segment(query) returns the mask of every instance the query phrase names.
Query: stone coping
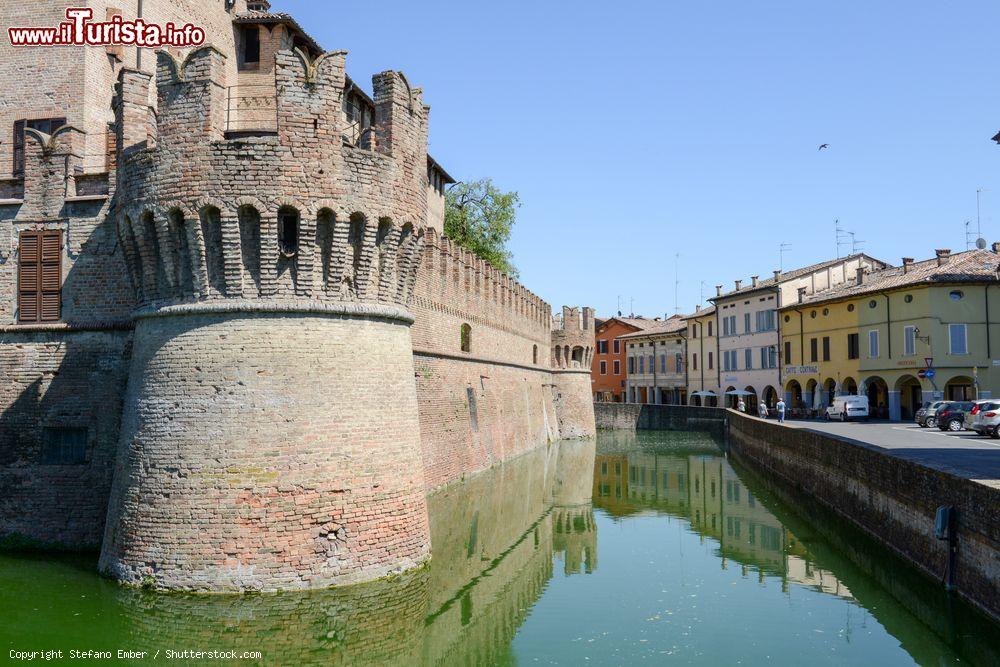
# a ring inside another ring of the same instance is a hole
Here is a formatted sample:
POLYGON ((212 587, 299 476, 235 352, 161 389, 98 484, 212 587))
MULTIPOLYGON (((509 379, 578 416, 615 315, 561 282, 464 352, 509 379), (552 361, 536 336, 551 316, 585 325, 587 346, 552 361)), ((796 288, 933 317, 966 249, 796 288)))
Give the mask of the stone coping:
POLYGON ((413 323, 414 317, 407 309, 394 305, 371 303, 305 301, 291 300, 221 300, 148 307, 138 310, 133 314, 136 319, 160 317, 217 314, 284 314, 329 315, 394 320, 409 324, 413 323))

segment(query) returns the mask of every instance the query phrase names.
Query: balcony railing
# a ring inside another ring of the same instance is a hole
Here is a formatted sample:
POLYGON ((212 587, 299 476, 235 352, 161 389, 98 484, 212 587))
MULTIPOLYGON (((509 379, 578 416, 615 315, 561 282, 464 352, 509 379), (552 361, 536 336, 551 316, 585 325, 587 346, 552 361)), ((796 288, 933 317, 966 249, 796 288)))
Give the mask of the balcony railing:
POLYGON ((263 132, 273 133, 277 131, 277 103, 275 89, 273 84, 231 85, 227 90, 227 106, 226 131, 240 133, 263 132))

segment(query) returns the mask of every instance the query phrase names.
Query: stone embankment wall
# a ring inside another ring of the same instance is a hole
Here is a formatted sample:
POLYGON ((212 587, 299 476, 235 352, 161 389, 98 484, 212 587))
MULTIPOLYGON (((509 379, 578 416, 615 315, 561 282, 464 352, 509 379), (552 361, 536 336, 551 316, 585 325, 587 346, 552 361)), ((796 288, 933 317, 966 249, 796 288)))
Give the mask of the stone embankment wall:
POLYGON ((1000 615, 1000 490, 899 458, 878 449, 824 433, 784 426, 727 409, 607 403, 594 403, 598 429, 703 430, 718 429, 727 436, 729 456, 796 492, 805 494, 882 542, 925 574, 941 582, 947 564, 947 543, 934 538, 935 513, 939 505, 953 505, 958 511, 958 554, 955 580, 959 595, 997 620, 1000 615))
POLYGON ((597 428, 609 430, 677 430, 704 431, 720 433, 724 430, 727 417, 726 412, 717 408, 674 405, 651 405, 628 403, 594 402, 594 409, 597 428))
POLYGON ((819 500, 824 505, 874 536, 933 578, 942 580, 947 562, 947 542, 934 539, 935 512, 940 505, 952 505, 958 510, 958 547, 956 583, 959 594, 997 619, 1000 615, 1000 490, 899 458, 878 450, 825 434, 784 427, 774 422, 761 420, 728 410, 730 454, 737 460, 758 468, 819 500))

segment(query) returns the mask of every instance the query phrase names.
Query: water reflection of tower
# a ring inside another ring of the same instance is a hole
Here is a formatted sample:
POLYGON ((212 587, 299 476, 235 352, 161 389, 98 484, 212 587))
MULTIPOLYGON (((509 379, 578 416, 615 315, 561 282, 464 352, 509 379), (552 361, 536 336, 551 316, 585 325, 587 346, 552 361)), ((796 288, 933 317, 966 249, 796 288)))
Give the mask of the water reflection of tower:
POLYGON ((561 444, 555 478, 552 515, 553 535, 553 551, 561 554, 564 561, 564 571, 566 575, 583 572, 590 573, 597 568, 597 535, 592 506, 592 493, 594 474, 596 442, 592 440, 577 442, 561 444))

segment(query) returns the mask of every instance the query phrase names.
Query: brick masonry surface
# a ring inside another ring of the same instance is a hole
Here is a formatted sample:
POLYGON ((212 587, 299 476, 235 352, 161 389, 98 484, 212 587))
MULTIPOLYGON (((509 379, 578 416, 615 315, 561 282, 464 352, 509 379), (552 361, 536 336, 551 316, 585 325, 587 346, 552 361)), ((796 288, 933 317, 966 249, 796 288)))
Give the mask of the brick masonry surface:
MULTIPOLYGON (((338 50, 315 57, 287 49, 279 26, 262 53, 272 60, 260 78, 274 85, 276 132, 227 136, 227 88, 237 81, 230 17, 220 3, 198 8, 214 44, 185 53, 144 53, 141 70, 134 49, 118 57, 115 99, 99 90, 112 79, 89 56, 84 67, 102 72, 80 91, 58 89, 59 111, 79 97, 88 111, 54 134, 27 132, 24 178, 0 181, 0 224, 8 225, 10 246, 0 247, 0 370, 15 383, 1 388, 0 485, 0 543, 102 549, 101 569, 126 582, 196 590, 309 588, 369 579, 415 567, 431 553, 424 490, 443 486, 560 438, 593 434, 593 415, 572 384, 553 377, 552 308, 529 290, 428 227, 427 132, 429 109, 401 73, 389 71, 373 76, 373 133, 360 144, 345 142, 346 53, 338 50), (62 318, 46 325, 20 325, 17 310, 17 234, 35 228, 62 231, 62 318), (50 428, 86 428, 86 462, 73 465, 44 465, 41 451, 50 428), (95 146, 109 150, 106 173, 93 163, 95 146), (286 244, 287 220, 293 220, 298 243, 286 244)), ((166 3, 150 0, 148 18, 172 19, 166 3)))

